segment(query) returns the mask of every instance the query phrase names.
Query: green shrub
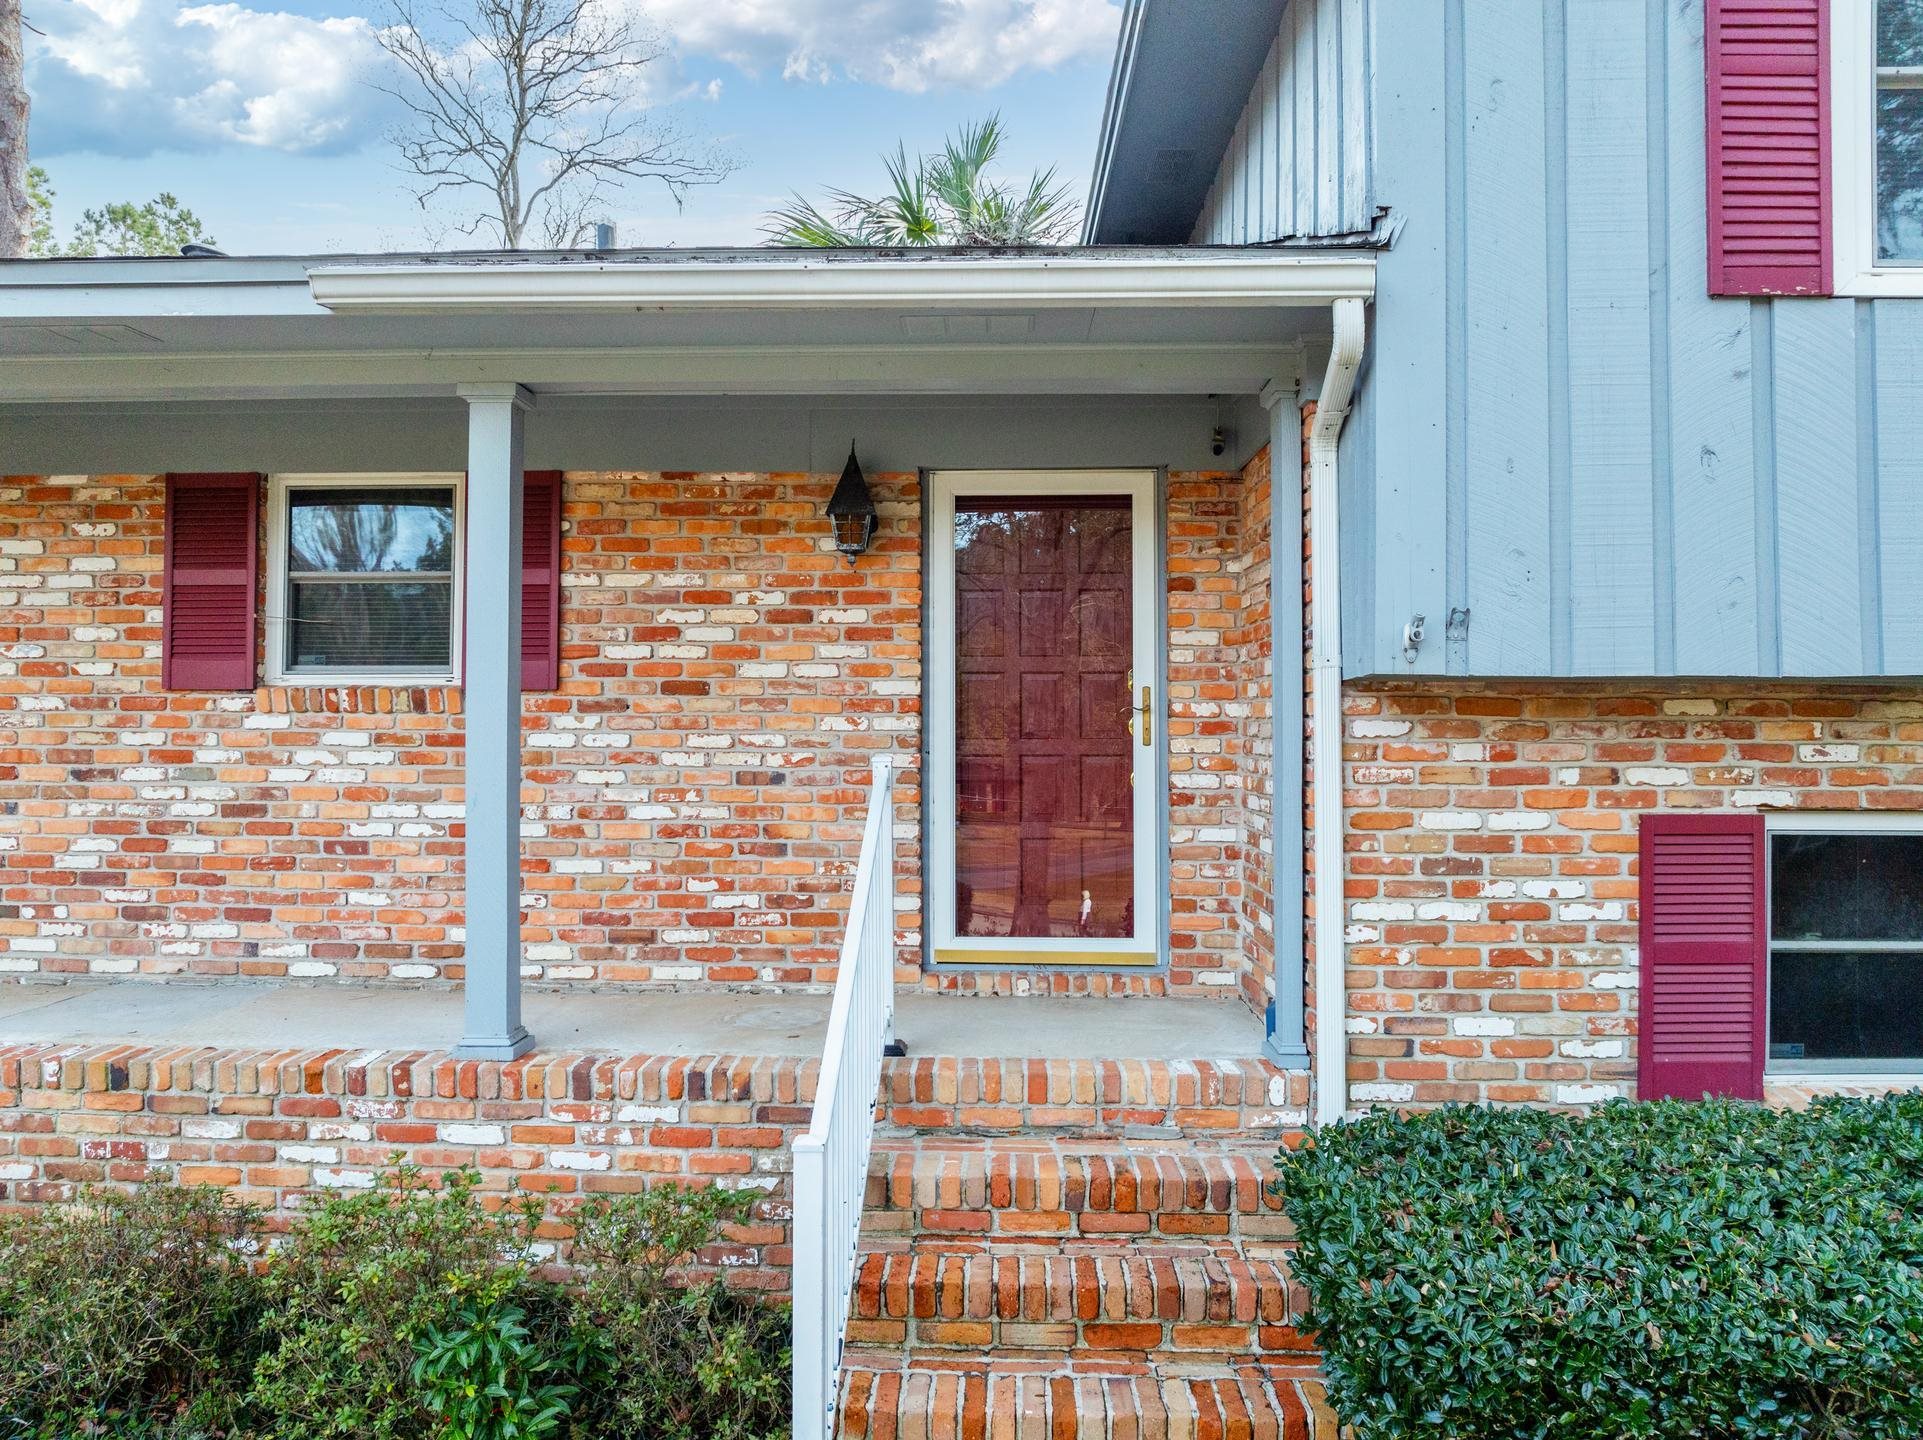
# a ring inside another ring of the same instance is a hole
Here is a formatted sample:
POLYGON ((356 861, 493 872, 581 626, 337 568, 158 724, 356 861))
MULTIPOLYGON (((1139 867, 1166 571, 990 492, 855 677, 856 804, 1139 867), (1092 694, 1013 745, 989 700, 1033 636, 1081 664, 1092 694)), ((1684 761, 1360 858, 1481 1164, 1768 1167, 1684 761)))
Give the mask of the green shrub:
POLYGON ((755 1197, 745 1192, 658 1185, 641 1194, 590 1203, 578 1213, 571 1260, 582 1272, 575 1314, 601 1349, 603 1364, 591 1403, 600 1433, 664 1440, 757 1440, 788 1434, 791 1366, 789 1312, 728 1290, 717 1278, 689 1284, 683 1272, 700 1250, 715 1240, 724 1224, 748 1219, 755 1197))
POLYGON ((564 1296, 533 1278, 533 1244, 541 1206, 535 1198, 489 1207, 472 1171, 451 1171, 438 1187, 429 1185, 415 1167, 400 1166, 375 1189, 330 1196, 304 1215, 267 1269, 267 1350, 259 1363, 251 1397, 273 1434, 291 1440, 333 1436, 404 1440, 442 1435, 442 1421, 428 1403, 429 1391, 415 1382, 415 1367, 434 1336, 458 1326, 461 1315, 511 1304, 540 1316, 538 1345, 566 1329, 564 1296))
POLYGON ((246 1258, 258 1245, 258 1215, 225 1202, 215 1190, 151 1183, 131 1193, 101 1190, 77 1204, 0 1215, 0 1436, 63 1437, 82 1434, 149 1436, 224 1433, 236 1423, 255 1353, 260 1293, 246 1258))
POLYGON ((788 1313, 695 1273, 695 1261, 729 1223, 748 1219, 754 1196, 670 1185, 581 1208, 568 1283, 541 1274, 536 1238, 543 1210, 539 1199, 483 1197, 476 1173, 456 1170, 432 1185, 415 1167, 399 1166, 375 1190, 330 1196, 299 1216, 279 1249, 264 1253, 258 1213, 223 1204, 218 1192, 157 1182, 130 1193, 104 1192, 79 1205, 0 1215, 0 1440, 317 1440, 317 1436, 380 1440, 759 1440, 788 1434, 788 1313))
POLYGON ((567 1382, 569 1353, 564 1349, 544 1348, 530 1335, 527 1312, 509 1302, 467 1303, 458 1307, 448 1328, 433 1327, 415 1343, 419 1353, 411 1375, 426 1406, 440 1421, 444 1440, 542 1440, 563 1430, 577 1387, 567 1382))
POLYGON ((1383 1114, 1322 1132, 1313 1148, 1281 1156, 1279 1190, 1300 1237, 1294 1271, 1309 1291, 1334 1405, 1362 1440, 1503 1440, 1622 1440, 1626 1437, 1795 1437, 1799 1440, 1891 1440, 1923 1434, 1923 1095, 1875 1101, 1834 1100, 1797 1115, 1732 1103, 1612 1105, 1588 1116, 1456 1108, 1405 1117, 1383 1114))

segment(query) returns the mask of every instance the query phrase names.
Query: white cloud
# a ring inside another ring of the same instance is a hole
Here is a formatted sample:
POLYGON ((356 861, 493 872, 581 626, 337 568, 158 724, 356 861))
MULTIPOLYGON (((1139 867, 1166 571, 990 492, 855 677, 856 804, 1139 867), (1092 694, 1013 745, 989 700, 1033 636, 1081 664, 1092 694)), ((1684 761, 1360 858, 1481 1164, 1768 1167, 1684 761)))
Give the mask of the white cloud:
POLYGON ((167 0, 58 0, 34 17, 44 35, 30 61, 34 148, 40 155, 89 150, 139 156, 163 149, 203 149, 231 142, 298 154, 354 149, 378 130, 384 110, 382 97, 361 82, 380 57, 371 26, 359 17, 322 19, 225 3, 182 6, 167 0))
POLYGON ((1002 83, 1025 70, 1049 70, 1076 59, 1105 55, 1113 44, 1120 12, 1113 0, 865 0, 855 5, 846 0, 644 0, 645 9, 672 32, 682 52, 710 55, 750 72, 777 71, 788 78, 816 82, 846 79, 913 93, 943 87, 988 88, 1002 83))

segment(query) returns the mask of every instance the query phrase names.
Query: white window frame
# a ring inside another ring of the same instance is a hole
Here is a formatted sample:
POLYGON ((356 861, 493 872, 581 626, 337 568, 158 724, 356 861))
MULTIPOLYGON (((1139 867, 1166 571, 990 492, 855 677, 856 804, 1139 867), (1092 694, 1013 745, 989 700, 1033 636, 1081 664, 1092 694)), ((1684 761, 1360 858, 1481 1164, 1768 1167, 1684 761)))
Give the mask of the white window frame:
MULTIPOLYGON (((1773 908, 1774 848, 1769 842, 1777 834, 1857 835, 1868 834, 1923 836, 1923 814, 1904 812, 1785 812, 1766 815, 1765 912, 1773 908)), ((1765 1082, 1837 1085, 1856 1083, 1886 1084, 1895 1081, 1923 1083, 1923 1060, 1777 1059, 1767 1055, 1773 1014, 1765 1013, 1765 1082)), ((1765 913, 1766 964, 1774 965, 1773 913, 1765 913)), ((1766 1013, 1770 989, 1766 970, 1765 983, 1766 1013)))
POLYGON ((282 473, 269 476, 266 626, 267 636, 267 683, 288 687, 342 685, 450 685, 460 683, 463 639, 465 539, 465 477, 459 472, 387 472, 381 473, 282 473), (289 666, 286 641, 289 625, 289 491, 296 489, 410 487, 414 486, 448 487, 453 491, 455 532, 451 574, 449 666, 437 669, 367 666, 321 670, 289 666))
POLYGON ((927 899, 930 957, 936 968, 998 967, 1138 970, 1167 962, 1164 878, 1168 871, 1167 832, 1161 798, 1167 794, 1166 742, 1168 707, 1162 642, 1167 623, 1160 604, 1163 576, 1156 472, 1152 470, 1112 471, 928 471, 929 504, 926 538, 928 638, 924 722, 928 749, 924 788, 929 840, 927 899), (957 630, 954 542, 956 499, 969 496, 1060 496, 1124 494, 1131 498, 1132 612, 1136 621, 1132 667, 1139 696, 1143 677, 1149 675, 1153 731, 1150 745, 1139 747, 1134 793, 1135 893, 1136 935, 1127 938, 995 937, 957 934, 955 889, 957 814, 955 790, 957 764, 955 654, 957 630))
POLYGON ((1832 190, 1833 293, 1840 296, 1923 298, 1923 262, 1877 262, 1875 246, 1875 137, 1877 80, 1875 0, 1832 0, 1830 11, 1831 186, 1832 190))

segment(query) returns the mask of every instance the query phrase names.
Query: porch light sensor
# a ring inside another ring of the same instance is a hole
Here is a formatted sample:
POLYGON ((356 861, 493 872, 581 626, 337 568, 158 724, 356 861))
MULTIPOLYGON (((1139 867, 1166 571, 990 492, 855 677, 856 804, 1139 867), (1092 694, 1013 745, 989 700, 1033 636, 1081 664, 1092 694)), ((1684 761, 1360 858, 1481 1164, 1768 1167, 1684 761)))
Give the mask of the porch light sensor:
POLYGON ((832 524, 836 549, 852 564, 870 546, 878 519, 878 511, 851 442, 850 454, 843 472, 825 510, 832 524))

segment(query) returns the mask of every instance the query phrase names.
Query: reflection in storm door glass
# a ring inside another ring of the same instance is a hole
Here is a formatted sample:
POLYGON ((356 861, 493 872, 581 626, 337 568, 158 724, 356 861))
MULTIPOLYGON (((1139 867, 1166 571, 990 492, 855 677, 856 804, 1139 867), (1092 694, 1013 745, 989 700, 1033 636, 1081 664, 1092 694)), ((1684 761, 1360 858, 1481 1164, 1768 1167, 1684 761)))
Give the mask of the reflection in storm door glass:
POLYGON ((957 600, 956 779, 956 933, 962 937, 1130 938, 1134 935, 1133 733, 1129 727, 1132 648, 1130 502, 1126 497, 1075 497, 1060 499, 966 498, 958 500, 955 527, 957 600))

